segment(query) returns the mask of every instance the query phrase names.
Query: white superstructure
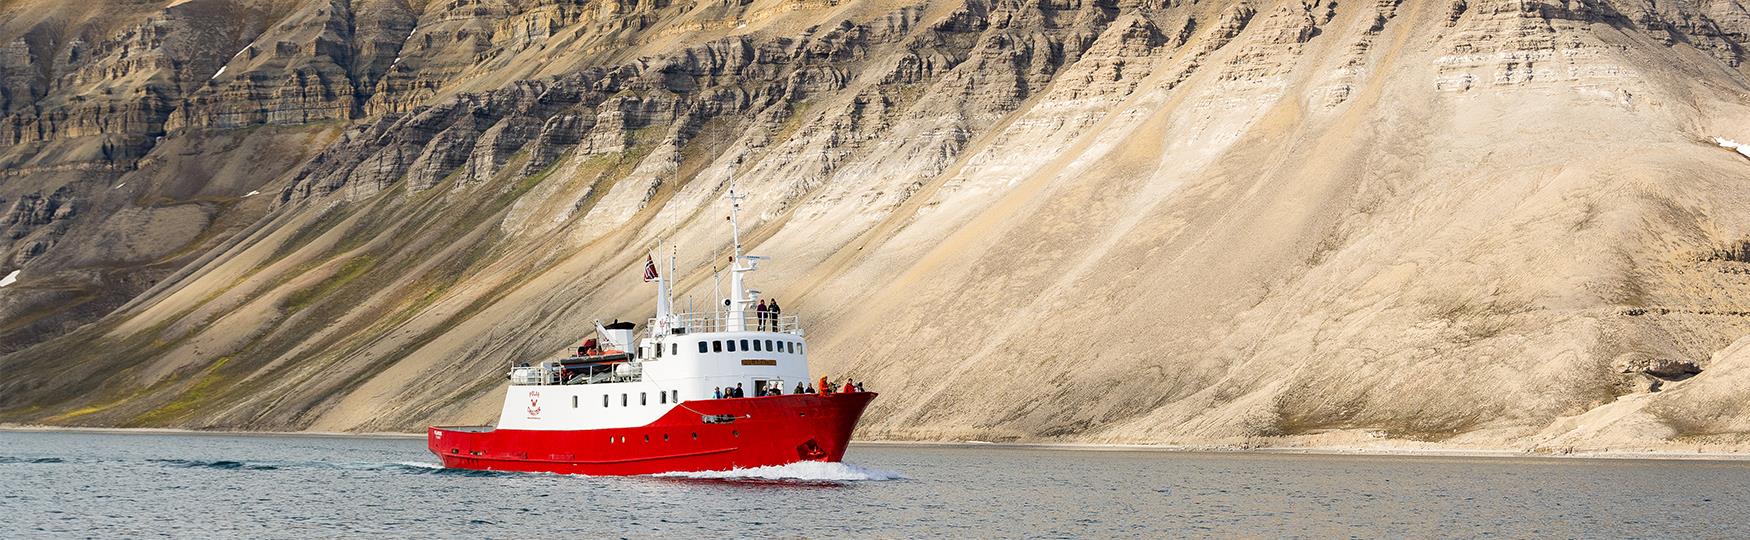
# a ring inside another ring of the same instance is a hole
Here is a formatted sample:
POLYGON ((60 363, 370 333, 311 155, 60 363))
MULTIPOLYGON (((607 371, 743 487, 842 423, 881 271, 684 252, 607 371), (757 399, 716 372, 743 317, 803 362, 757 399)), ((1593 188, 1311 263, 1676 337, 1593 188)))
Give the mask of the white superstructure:
POLYGON ((767 388, 790 394, 799 384, 809 386, 806 344, 797 316, 766 317, 753 308, 761 300, 759 291, 746 289, 745 275, 757 270, 762 257, 744 256, 738 235, 739 196, 730 188, 731 225, 734 230, 730 297, 711 312, 674 313, 670 289, 674 261, 670 257, 667 272, 656 272, 657 299, 656 316, 647 320, 642 337, 638 337, 633 322, 596 323, 598 351, 581 351, 575 356, 511 368, 511 382, 497 427, 501 429, 548 430, 581 430, 645 426, 688 400, 714 399, 714 390, 740 387, 749 399, 767 388))

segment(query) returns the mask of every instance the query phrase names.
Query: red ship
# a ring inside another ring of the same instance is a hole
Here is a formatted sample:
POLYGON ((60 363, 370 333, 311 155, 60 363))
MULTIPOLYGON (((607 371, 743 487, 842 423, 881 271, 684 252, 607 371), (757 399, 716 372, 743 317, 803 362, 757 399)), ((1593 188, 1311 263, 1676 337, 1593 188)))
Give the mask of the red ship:
MULTIPOLYGON (((448 468, 609 475, 718 470, 782 465, 802 461, 840 462, 863 411, 876 393, 816 388, 809 376, 806 339, 797 317, 755 310, 760 293, 744 288, 744 275, 756 270, 763 257, 744 256, 736 230, 730 295, 715 312, 674 313, 667 280, 649 260, 644 278, 657 284, 657 314, 646 323, 642 337, 631 321, 596 326, 597 336, 571 356, 513 367, 504 405, 497 426, 429 427, 428 447, 448 468)), ((736 228, 739 199, 731 189, 731 225, 736 228)))

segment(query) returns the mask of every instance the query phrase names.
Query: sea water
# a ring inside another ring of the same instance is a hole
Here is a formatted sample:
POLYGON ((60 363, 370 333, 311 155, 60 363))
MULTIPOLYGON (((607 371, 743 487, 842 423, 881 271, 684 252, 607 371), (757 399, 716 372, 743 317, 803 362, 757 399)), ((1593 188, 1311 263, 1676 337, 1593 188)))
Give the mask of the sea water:
POLYGON ((359 537, 442 538, 856 538, 1475 537, 1750 537, 1750 463, 1726 461, 1392 457, 1032 449, 995 446, 916 446, 854 445, 843 464, 810 463, 739 471, 628 477, 593 477, 440 469, 420 439, 0 431, 0 538, 96 537, 303 538, 359 537))

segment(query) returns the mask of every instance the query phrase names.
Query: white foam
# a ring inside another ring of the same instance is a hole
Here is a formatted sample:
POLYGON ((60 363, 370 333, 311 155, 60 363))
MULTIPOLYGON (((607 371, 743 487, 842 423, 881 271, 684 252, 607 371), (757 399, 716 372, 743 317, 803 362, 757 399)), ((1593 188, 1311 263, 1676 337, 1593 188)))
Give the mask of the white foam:
POLYGON ((657 474, 653 476, 672 478, 727 479, 794 480, 803 481, 880 481, 905 479, 900 473, 866 468, 844 463, 815 462, 809 461, 782 465, 720 471, 677 472, 657 474))
POLYGON ((440 464, 424 462, 417 462, 408 461, 404 462, 396 462, 397 465, 415 468, 436 469, 442 469, 445 467, 440 464))
POLYGON ((3 278, 0 278, 0 287, 5 287, 14 283, 18 280, 21 270, 15 270, 3 278))
POLYGON ((1740 144, 1733 140, 1719 137, 1715 137, 1714 141, 1722 147, 1733 149, 1745 157, 1750 158, 1750 144, 1740 144))

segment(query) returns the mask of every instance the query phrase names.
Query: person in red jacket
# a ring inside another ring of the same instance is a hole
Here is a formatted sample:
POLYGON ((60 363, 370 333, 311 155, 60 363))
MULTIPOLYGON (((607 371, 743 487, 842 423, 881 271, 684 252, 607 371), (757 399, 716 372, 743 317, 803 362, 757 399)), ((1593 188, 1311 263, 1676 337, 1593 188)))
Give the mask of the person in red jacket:
POLYGON ((841 390, 842 393, 854 393, 856 390, 850 378, 847 378, 841 390))

